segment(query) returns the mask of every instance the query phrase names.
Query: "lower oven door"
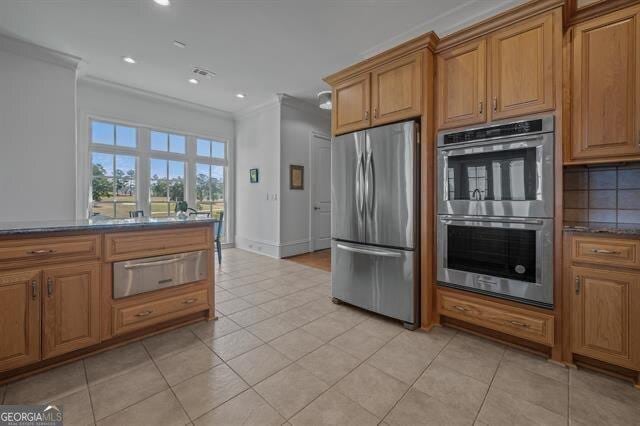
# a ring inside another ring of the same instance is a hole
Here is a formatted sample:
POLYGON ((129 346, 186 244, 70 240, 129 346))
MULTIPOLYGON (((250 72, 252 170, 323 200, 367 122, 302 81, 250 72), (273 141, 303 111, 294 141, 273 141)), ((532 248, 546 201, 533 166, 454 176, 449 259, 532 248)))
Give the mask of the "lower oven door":
POLYGON ((553 219, 529 219, 515 218, 452 216, 439 216, 437 237, 438 251, 437 280, 442 285, 466 288, 470 290, 546 307, 553 307, 553 219))
POLYGON ((113 268, 113 298, 116 299, 184 284, 203 280, 207 278, 209 257, 206 251, 197 251, 132 260, 114 263, 113 268))

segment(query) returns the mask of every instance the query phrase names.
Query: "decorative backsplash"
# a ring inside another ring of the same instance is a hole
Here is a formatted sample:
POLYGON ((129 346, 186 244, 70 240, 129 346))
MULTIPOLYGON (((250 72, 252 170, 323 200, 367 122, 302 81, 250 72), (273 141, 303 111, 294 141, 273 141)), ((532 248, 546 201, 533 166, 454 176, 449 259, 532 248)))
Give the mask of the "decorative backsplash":
POLYGON ((640 224, 640 162, 618 165, 611 165, 564 168, 564 222, 595 222, 640 224))

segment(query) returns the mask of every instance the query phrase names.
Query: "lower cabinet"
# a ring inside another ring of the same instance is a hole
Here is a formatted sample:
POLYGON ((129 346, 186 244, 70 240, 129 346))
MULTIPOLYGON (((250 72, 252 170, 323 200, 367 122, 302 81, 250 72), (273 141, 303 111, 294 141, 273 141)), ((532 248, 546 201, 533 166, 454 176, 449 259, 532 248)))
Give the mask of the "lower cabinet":
POLYGON ((42 349, 44 359, 49 358, 99 343, 100 277, 100 263, 45 269, 43 273, 42 291, 43 299, 43 342, 42 349))
POLYGON ((41 325, 40 316, 41 300, 40 289, 41 271, 0 272, 0 372, 20 367, 40 360, 40 347, 41 325))
POLYGON ((571 266, 572 297, 571 310, 571 344, 573 352, 616 365, 636 370, 640 369, 640 298, 640 273, 575 266, 571 266))

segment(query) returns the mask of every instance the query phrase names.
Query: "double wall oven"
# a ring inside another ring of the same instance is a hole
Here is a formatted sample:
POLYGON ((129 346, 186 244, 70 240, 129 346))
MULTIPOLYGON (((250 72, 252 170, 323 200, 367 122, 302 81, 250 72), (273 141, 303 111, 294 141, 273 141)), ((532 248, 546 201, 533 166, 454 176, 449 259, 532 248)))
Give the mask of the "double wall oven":
POLYGON ((437 278, 441 285, 456 287, 546 307, 553 307, 553 235, 554 187, 554 116, 544 116, 519 121, 493 124, 489 126, 441 133, 438 137, 438 189, 437 194, 438 216, 437 242, 438 248, 438 261, 437 278))

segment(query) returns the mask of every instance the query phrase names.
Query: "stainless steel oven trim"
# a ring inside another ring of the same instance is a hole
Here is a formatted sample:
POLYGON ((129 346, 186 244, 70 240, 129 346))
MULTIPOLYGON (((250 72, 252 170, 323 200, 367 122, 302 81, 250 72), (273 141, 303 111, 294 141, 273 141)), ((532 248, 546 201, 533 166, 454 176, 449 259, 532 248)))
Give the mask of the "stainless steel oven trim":
POLYGON ((438 214, 525 217, 534 217, 549 218, 553 217, 554 203, 554 136, 551 132, 545 134, 512 136, 508 138, 501 138, 501 142, 490 141, 470 146, 452 146, 438 149, 438 172, 437 181, 440 188, 437 192, 438 206, 438 214), (501 201, 485 200, 481 201, 465 200, 448 200, 448 186, 447 171, 449 158, 455 156, 521 149, 524 148, 536 148, 536 166, 537 170, 536 193, 537 200, 521 201, 501 201))
POLYGON ((496 295, 549 307, 553 305, 553 219, 525 219, 517 218, 454 216, 441 214, 438 218, 437 235, 437 249, 438 255, 437 278, 438 282, 469 288, 496 295), (468 226, 499 228, 536 230, 536 257, 541 260, 536 264, 536 283, 527 282, 457 270, 447 268, 447 251, 446 226, 453 223, 468 226))
POLYGON ((540 119, 542 120, 542 128, 540 131, 536 132, 525 133, 520 135, 512 135, 474 140, 469 142, 458 143, 450 146, 459 146, 472 145, 480 143, 488 142, 490 143, 497 140, 522 137, 545 133, 553 133, 555 129, 554 115, 546 115, 548 116, 528 117, 515 121, 507 119, 506 120, 493 122, 489 125, 461 128, 444 131, 439 133, 437 139, 437 147, 449 147, 443 143, 445 136, 450 134, 481 129, 488 129, 508 124, 515 124, 540 119))

